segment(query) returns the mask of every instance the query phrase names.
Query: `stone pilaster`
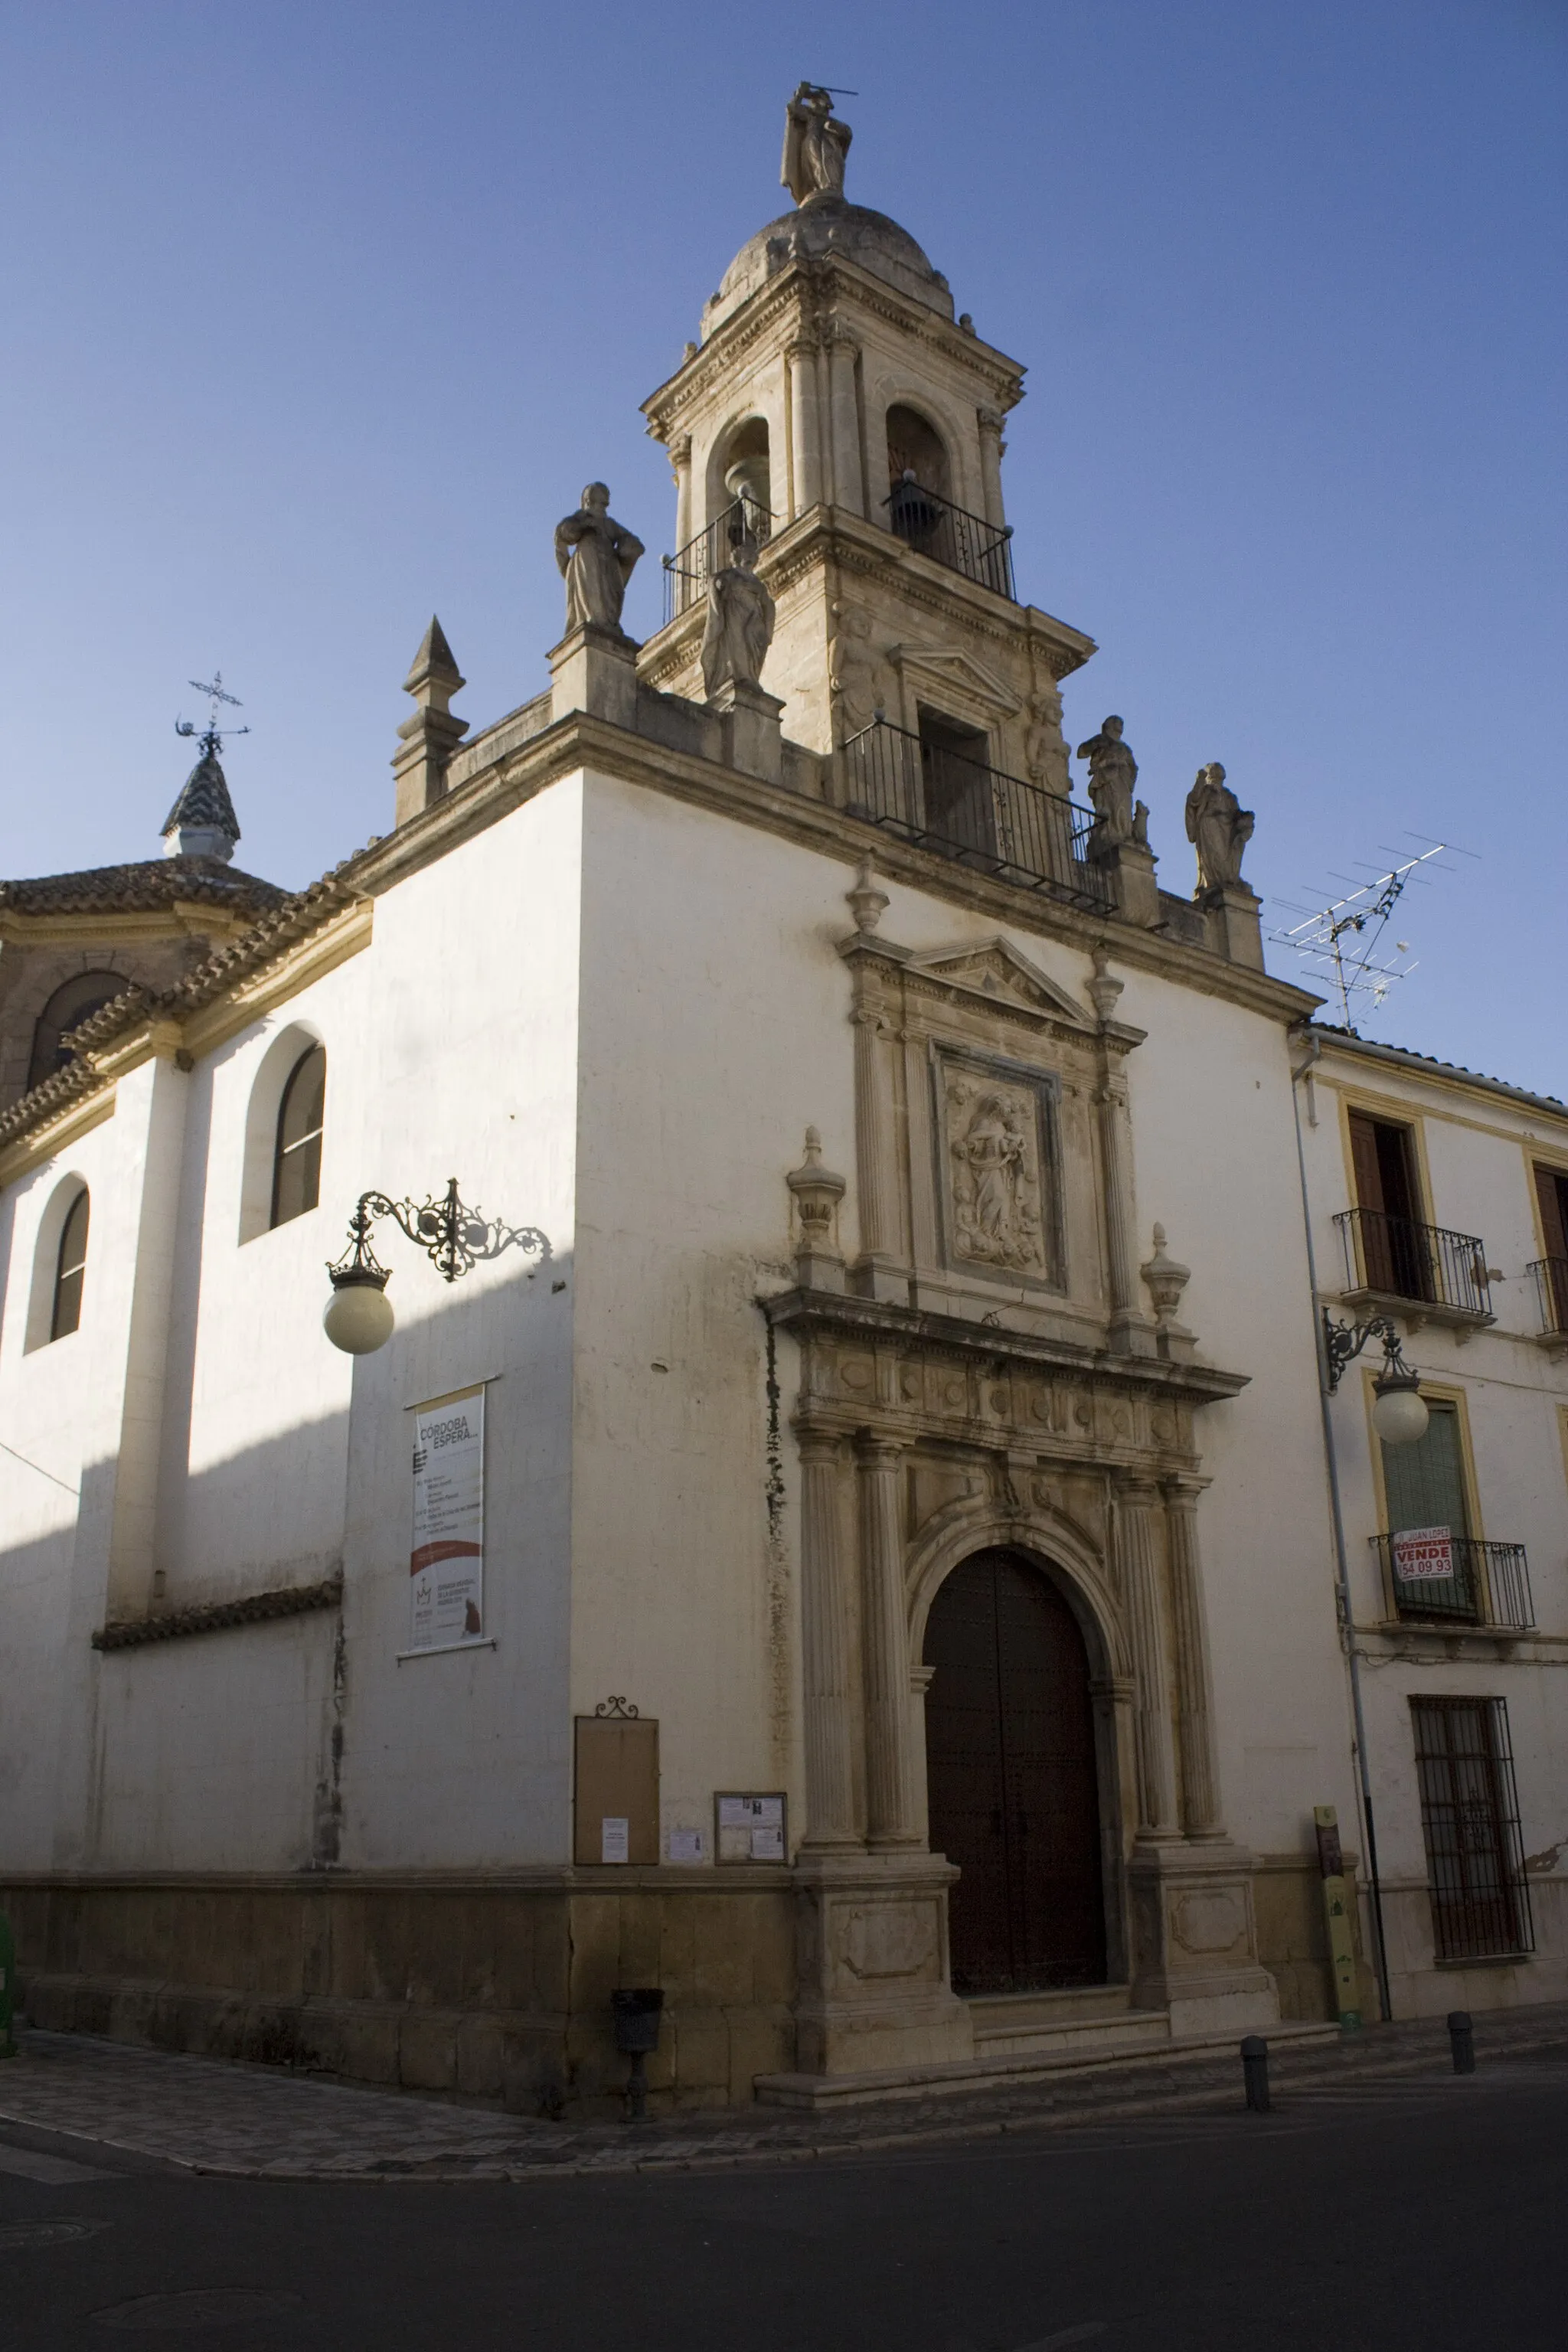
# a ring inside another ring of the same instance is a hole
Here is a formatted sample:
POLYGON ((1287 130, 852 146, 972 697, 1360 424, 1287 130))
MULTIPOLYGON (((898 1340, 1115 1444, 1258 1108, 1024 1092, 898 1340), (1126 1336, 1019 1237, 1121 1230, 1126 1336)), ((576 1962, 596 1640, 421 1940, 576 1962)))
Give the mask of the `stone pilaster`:
POLYGON ((1129 1477, 1118 1481, 1115 1508, 1115 1537, 1118 1571, 1131 1636, 1136 1686, 1133 1723, 1137 1769, 1138 1833, 1140 1839, 1169 1838, 1175 1833, 1165 1632, 1153 1521, 1159 1497, 1153 1484, 1129 1477))
POLYGON ((911 1694, 903 1561, 902 1509, 903 1454, 900 1445, 863 1433, 857 1442, 861 1575, 862 1669, 865 1706, 867 1815, 868 1840, 872 1847, 910 1847, 918 1842, 912 1780, 911 1694))
POLYGON ((1127 1081, 1120 1068, 1108 1071, 1096 1092, 1103 1185, 1104 1223, 1111 1311, 1109 1339, 1112 1349, 1123 1353, 1153 1354, 1154 1341, 1152 1328, 1141 1309, 1132 1192, 1132 1161, 1127 1081))
POLYGON ((849 1568, 844 1554, 840 1441, 809 1431, 798 1438, 802 1472, 802 1625, 806 1827, 802 1849, 816 1852, 858 1848, 864 1840, 858 1764, 862 1709, 855 1679, 854 1624, 849 1568))
POLYGON ((863 474, 856 373, 858 348, 847 331, 836 324, 827 343, 829 436, 832 453, 833 503, 858 514, 865 514, 867 504, 863 474))
POLYGON ((668 444, 668 453, 677 490, 676 549, 680 551, 686 548, 694 535, 691 491, 691 463, 692 443, 690 434, 681 433, 668 444))
POLYGON ((1212 1685, 1196 1524, 1196 1489, 1178 1481, 1164 1488, 1172 1614, 1174 1642, 1177 1724, 1182 1790, 1182 1825, 1188 1838, 1224 1838, 1214 1740, 1212 1685))
POLYGON ((788 345, 790 459, 790 487, 793 520, 822 501, 822 466, 816 382, 817 346, 814 340, 803 335, 788 345))
POLYGON ((999 531, 1005 528, 1001 472, 1001 458, 1006 446, 1002 436, 1004 421, 1001 412, 985 404, 977 410, 984 520, 999 531))
POLYGON ((872 1004, 862 1003, 854 1013, 857 1129, 858 1205, 860 1241, 859 1286, 873 1296, 908 1303, 908 1275, 900 1255, 900 1223, 893 1116, 890 1027, 884 1014, 872 1004))

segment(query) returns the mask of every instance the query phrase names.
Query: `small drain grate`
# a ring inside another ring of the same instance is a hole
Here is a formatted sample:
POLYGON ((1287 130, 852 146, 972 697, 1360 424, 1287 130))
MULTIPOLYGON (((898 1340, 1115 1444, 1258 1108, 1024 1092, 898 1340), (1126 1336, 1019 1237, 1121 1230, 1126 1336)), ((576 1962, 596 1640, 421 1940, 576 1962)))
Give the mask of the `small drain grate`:
POLYGON ((301 2307, 301 2297, 287 2292, 230 2287, 207 2289, 144 2296, 90 2315, 100 2325, 124 2330, 173 2330, 237 2324, 291 2313, 301 2307))
POLYGON ((108 2221, 86 2218, 59 2217, 54 2219, 16 2221, 0 2225, 0 2252, 43 2246, 87 2238, 112 2226, 108 2221))

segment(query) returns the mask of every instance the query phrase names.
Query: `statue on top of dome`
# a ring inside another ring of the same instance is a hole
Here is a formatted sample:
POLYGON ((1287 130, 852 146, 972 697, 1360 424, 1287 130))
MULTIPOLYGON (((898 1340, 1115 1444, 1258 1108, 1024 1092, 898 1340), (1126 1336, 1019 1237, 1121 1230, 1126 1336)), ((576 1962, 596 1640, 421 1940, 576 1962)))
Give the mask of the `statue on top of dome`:
POLYGON ((798 206, 820 196, 843 198, 846 160, 852 137, 850 127, 832 116, 832 90, 803 81, 786 105, 786 126, 781 177, 798 206))

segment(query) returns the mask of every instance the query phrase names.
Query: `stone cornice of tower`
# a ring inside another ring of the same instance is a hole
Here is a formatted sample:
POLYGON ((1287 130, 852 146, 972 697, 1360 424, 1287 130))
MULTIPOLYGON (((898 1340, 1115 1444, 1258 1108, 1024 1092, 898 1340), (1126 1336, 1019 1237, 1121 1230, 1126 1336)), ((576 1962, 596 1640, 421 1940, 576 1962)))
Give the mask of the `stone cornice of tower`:
MULTIPOLYGON (((902 602, 929 612, 934 621, 950 624, 956 613, 972 634, 1002 645, 1028 644, 1058 682, 1083 666, 1099 648, 1087 634, 1032 605, 1020 604, 917 551, 894 534, 846 509, 818 506, 797 519, 766 543, 758 556, 757 573, 781 603, 796 583, 829 563, 844 573, 867 578, 895 577, 902 602)), ((659 689, 692 668, 705 621, 705 607, 699 603, 647 639, 639 655, 638 676, 647 684, 659 689)))
MULTIPOLYGON (((1104 947, 1117 961, 1236 1004, 1289 1027, 1305 1021, 1321 1000, 1292 985, 1104 912, 1089 914, 914 848, 805 793, 743 775, 713 759, 576 712, 518 740, 519 712, 510 712, 464 747, 475 763, 462 783, 269 914, 243 939, 212 956, 175 989, 154 993, 132 988, 73 1034, 82 1057, 0 1115, 0 1186, 11 1182, 112 1112, 115 1080, 155 1055, 190 1064, 370 943, 374 899, 486 831, 551 784, 581 770, 635 784, 818 851, 851 871, 868 857, 881 875, 994 920, 1059 940, 1087 954, 1104 947)), ((689 704, 672 704, 698 724, 709 715, 689 704)))
POLYGON ((755 346, 786 331, 819 338, 837 313, 836 306, 845 299, 890 324, 973 376, 991 404, 1005 413, 1022 399, 1025 367, 969 331, 902 298, 886 283, 841 257, 793 261, 728 318, 700 350, 641 404, 650 436, 663 443, 678 431, 685 412, 710 395, 715 379, 731 374, 755 346))

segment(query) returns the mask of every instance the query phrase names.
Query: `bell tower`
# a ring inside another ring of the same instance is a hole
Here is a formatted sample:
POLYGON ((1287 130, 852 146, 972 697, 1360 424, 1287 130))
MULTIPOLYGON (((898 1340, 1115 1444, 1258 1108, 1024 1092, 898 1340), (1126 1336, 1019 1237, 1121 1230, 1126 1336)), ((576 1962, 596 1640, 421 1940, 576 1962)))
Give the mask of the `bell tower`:
MULTIPOLYGON (((645 405, 649 432, 668 449, 678 490, 673 553, 666 557, 666 623, 643 648, 638 672, 649 686, 700 699, 699 656, 708 582, 742 537, 758 543, 757 571, 776 602, 778 619, 762 684, 782 701, 784 735, 819 756, 873 742, 879 770, 910 762, 923 815, 956 833, 1006 824, 976 807, 967 772, 1022 779, 1065 805, 1069 785, 1058 685, 1096 649, 1086 635, 1018 599, 1002 486, 1003 418, 1022 396, 1022 367, 980 337, 917 242, 891 218, 845 198, 842 183, 850 130, 832 116, 830 93, 803 85, 788 107, 784 175, 796 204, 744 244, 702 312, 700 341, 645 405), (933 757, 952 780, 947 814, 931 810, 933 757)), ((830 763, 846 806, 879 789, 866 752, 830 763)))

